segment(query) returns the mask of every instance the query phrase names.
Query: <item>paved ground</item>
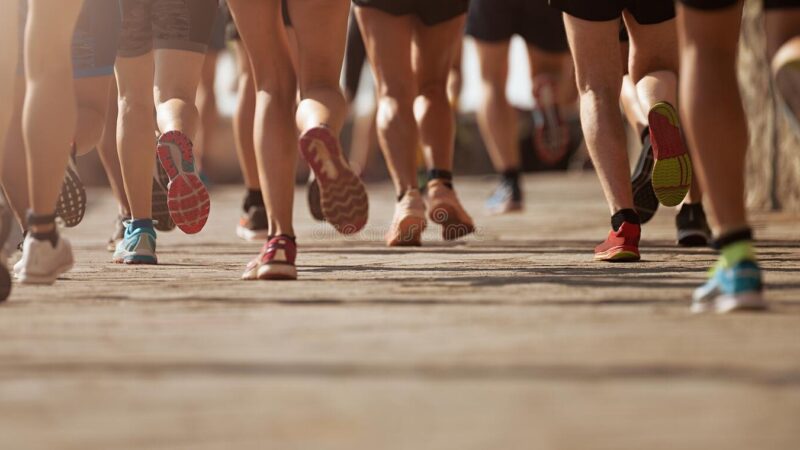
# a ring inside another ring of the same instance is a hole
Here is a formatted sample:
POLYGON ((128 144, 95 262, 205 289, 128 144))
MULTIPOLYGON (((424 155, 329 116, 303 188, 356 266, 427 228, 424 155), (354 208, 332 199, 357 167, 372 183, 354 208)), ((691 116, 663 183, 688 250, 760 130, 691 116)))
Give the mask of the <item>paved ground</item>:
POLYGON ((493 219, 478 212, 490 185, 478 179, 461 183, 462 195, 481 226, 479 235, 456 245, 442 244, 432 229, 427 247, 415 250, 385 249, 379 239, 390 217, 392 193, 384 186, 372 187, 372 225, 360 239, 343 239, 309 219, 302 196, 298 200, 301 281, 291 283, 237 282, 238 275, 259 246, 236 241, 233 230, 240 192, 224 188, 214 191, 213 215, 207 230, 197 237, 163 235, 160 240, 162 266, 155 268, 113 266, 103 248, 111 219, 109 194, 92 191, 93 207, 83 226, 71 232, 79 263, 65 279, 48 288, 15 287, 11 300, 0 308, 0 447, 4 449, 424 449, 796 449, 800 447, 800 233, 797 216, 757 216, 773 309, 771 313, 722 317, 688 315, 687 298, 714 256, 706 250, 683 251, 673 247, 672 213, 664 210, 646 230, 643 262, 625 266, 592 263, 590 248, 607 233, 607 220, 596 180, 591 176, 530 177, 526 185, 529 208, 525 214, 493 219))

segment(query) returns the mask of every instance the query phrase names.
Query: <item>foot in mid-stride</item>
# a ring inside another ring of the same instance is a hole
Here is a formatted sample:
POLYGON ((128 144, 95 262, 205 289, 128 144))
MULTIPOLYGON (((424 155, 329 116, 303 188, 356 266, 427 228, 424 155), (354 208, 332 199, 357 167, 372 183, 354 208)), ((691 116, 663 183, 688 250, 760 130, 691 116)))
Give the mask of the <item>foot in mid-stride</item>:
POLYGON ((504 174, 502 179, 485 204, 485 208, 488 213, 494 215, 500 215, 523 210, 523 196, 519 180, 519 173, 514 171, 512 175, 504 174))
POLYGON ((654 163, 652 177, 652 183, 655 194, 661 204, 672 207, 680 204, 689 192, 692 181, 692 162, 682 135, 677 110, 667 102, 659 102, 649 111, 648 118, 650 133, 650 138, 653 149, 654 163))
POLYGON ((243 280, 297 280, 297 271, 295 263, 297 252, 296 242, 294 237, 284 235, 280 235, 275 237, 270 238, 263 248, 259 256, 249 263, 242 277, 243 280))
POLYGON ((619 262, 631 262, 640 260, 639 244, 641 233, 641 225, 624 221, 616 230, 612 229, 609 233, 608 237, 605 242, 596 247, 594 258, 596 261, 619 262))
POLYGON ((49 285, 54 283, 59 276, 69 271, 73 266, 74 262, 72 250, 69 241, 59 235, 54 230, 50 236, 40 239, 29 233, 23 243, 22 257, 16 270, 16 276, 22 284, 40 284, 49 285))
POLYGON ((746 241, 733 244, 723 249, 722 254, 715 266, 711 269, 708 281, 702 286, 695 290, 691 307, 693 313, 717 312, 721 314, 738 311, 758 311, 768 309, 763 294, 764 289, 761 270, 756 260, 751 243, 746 241))
POLYGON ((429 218, 432 222, 442 226, 442 238, 447 241, 459 239, 468 235, 475 231, 475 226, 473 220, 464 208, 455 192, 449 179, 432 178, 428 183, 426 188, 428 213, 429 218))
POLYGON ((425 214, 425 205, 421 195, 418 189, 410 189, 404 193, 395 206, 395 211, 393 219, 386 237, 387 246, 393 247, 402 246, 421 246, 421 237, 427 225, 425 214))
POLYGON ((206 224, 210 211, 210 198, 205 185, 200 178, 195 166, 192 141, 185 134, 179 131, 170 131, 159 136, 157 152, 158 158, 170 180, 168 186, 168 204, 170 215, 175 223, 184 233, 193 234, 200 232, 206 224))
POLYGON ((125 230, 123 239, 118 243, 113 256, 113 262, 121 264, 131 264, 154 265, 158 263, 156 252, 156 230, 155 232, 153 221, 149 219, 142 219, 140 220, 133 220, 125 222, 125 230))

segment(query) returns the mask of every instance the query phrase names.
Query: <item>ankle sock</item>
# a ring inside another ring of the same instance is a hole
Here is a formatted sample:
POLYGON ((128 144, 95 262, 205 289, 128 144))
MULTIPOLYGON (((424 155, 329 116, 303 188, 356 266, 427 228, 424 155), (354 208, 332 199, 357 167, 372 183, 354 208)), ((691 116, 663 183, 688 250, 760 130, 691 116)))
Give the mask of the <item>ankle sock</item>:
POLYGON ((248 189, 243 206, 244 211, 248 212, 251 207, 264 207, 264 201, 263 196, 261 191, 259 190, 248 189))
POLYGON ((58 232, 55 227, 48 232, 36 232, 30 231, 30 236, 39 241, 49 241, 54 249, 57 246, 59 238, 58 232))
POLYGON ((428 181, 437 180, 442 180, 444 183, 444 185, 453 190, 453 185, 452 181, 453 177, 452 172, 444 170, 433 169, 428 172, 428 181))
POLYGON ((614 214, 611 218, 611 224, 614 231, 618 231, 621 226, 624 222, 640 225, 641 223, 640 217, 636 211, 632 209, 622 209, 614 214))
POLYGON ((503 183, 504 182, 515 186, 519 184, 520 172, 518 169, 505 170, 501 175, 503 183))
POLYGON ((756 257, 753 245, 753 234, 750 228, 731 232, 720 236, 714 243, 714 247, 720 251, 720 261, 727 267, 731 267, 743 261, 755 261, 756 257))
POLYGON ((52 225, 52 229, 47 232, 36 232, 32 230, 29 231, 30 236, 35 239, 41 241, 49 240, 54 249, 58 243, 59 236, 57 228, 55 224, 56 214, 42 215, 34 214, 32 210, 28 210, 26 217, 26 223, 27 227, 52 225))
POLYGON ((130 222, 130 229, 151 228, 155 227, 152 219, 135 219, 130 222))

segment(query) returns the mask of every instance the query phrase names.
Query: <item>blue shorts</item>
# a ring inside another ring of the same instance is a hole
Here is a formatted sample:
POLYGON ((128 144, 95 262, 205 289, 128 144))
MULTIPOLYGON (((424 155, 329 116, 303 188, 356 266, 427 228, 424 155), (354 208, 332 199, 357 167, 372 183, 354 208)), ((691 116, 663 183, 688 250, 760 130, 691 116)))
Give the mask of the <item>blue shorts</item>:
MULTIPOLYGON (((108 0, 84 0, 83 6, 74 31, 72 43, 72 53, 73 75, 75 79, 113 75, 116 57, 121 20, 119 6, 116 1, 108 0)), ((24 32, 27 15, 27 0, 20 0, 20 34, 19 45, 20 61, 18 73, 24 74, 23 56, 24 32)))

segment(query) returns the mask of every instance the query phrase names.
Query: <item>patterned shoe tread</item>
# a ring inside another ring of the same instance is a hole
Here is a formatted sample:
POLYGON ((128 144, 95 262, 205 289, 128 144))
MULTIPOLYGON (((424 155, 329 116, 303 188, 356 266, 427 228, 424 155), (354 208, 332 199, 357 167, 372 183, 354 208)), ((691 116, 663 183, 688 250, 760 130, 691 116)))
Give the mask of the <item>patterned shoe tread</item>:
POLYGON ((161 164, 170 179, 168 186, 167 201, 171 218, 182 231, 187 234, 194 234, 199 232, 204 228, 210 213, 210 197, 204 184, 194 170, 194 162, 191 142, 183 133, 172 131, 160 136, 157 154, 161 164), (173 159, 175 154, 179 154, 181 158, 180 165, 173 159))
POLYGON ((66 227, 74 227, 81 223, 86 211, 87 198, 85 188, 78 174, 72 166, 68 166, 57 203, 56 215, 62 219, 66 227))

